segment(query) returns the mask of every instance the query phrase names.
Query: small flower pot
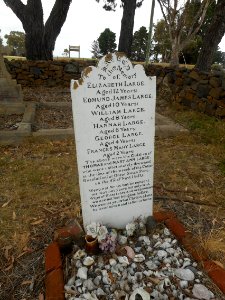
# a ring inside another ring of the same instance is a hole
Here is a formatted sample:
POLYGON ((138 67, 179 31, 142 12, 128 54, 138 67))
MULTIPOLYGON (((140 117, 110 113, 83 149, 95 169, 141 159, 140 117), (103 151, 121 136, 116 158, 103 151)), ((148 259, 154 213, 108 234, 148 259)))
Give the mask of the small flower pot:
POLYGON ((90 254, 95 254, 99 253, 99 246, 97 238, 93 238, 92 236, 88 235, 86 235, 85 238, 86 243, 85 248, 86 252, 90 254))

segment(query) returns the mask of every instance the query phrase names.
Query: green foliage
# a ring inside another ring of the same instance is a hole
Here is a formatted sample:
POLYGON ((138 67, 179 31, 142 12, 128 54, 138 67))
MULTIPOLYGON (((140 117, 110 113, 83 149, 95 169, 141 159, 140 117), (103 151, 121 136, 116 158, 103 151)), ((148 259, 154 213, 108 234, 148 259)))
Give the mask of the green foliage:
POLYGON ((109 53, 114 52, 117 46, 115 42, 116 38, 116 34, 112 32, 109 28, 106 28, 100 35, 98 39, 99 46, 100 52, 101 55, 105 55, 109 53))
POLYGON ((162 57, 162 62, 168 62, 170 57, 171 49, 171 44, 168 31, 166 25, 166 23, 164 19, 162 19, 158 21, 158 22, 154 27, 154 33, 153 40, 155 45, 154 46, 154 50, 155 60, 158 60, 158 56, 161 55, 162 57))
POLYGON ((221 71, 224 67, 225 69, 225 52, 223 52, 219 50, 218 50, 214 53, 213 62, 213 63, 221 66, 221 71))
POLYGON ((146 27, 142 26, 139 30, 135 32, 133 36, 133 40, 131 50, 131 59, 135 61, 145 61, 147 46, 148 37, 148 33, 146 27))
POLYGON ((92 58, 96 58, 97 59, 101 57, 100 48, 99 49, 99 44, 98 40, 94 40, 91 46, 91 53, 93 54, 92 57, 92 58))
POLYGON ((176 116, 176 121, 177 121, 182 124, 186 127, 192 132, 196 134, 201 141, 202 142, 206 144, 212 144, 216 145, 221 146, 225 149, 225 122, 214 117, 211 117, 201 113, 191 111, 188 111, 184 112, 180 113, 182 114, 176 116))
POLYGON ((11 31, 10 34, 3 36, 5 37, 7 41, 6 42, 8 46, 12 49, 12 51, 11 55, 21 56, 25 56, 25 35, 23 32, 15 31, 11 31))

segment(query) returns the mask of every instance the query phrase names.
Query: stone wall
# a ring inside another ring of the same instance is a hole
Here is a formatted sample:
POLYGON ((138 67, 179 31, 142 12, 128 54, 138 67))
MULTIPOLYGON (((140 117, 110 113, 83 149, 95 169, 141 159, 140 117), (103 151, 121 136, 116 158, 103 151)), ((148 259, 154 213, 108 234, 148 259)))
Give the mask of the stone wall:
MULTIPOLYGON (((209 73, 198 72, 195 70, 189 70, 185 68, 174 69, 167 67, 163 67, 156 65, 149 65, 146 70, 147 75, 157 76, 157 87, 159 88, 163 85, 165 85, 171 89, 173 95, 172 99, 167 99, 189 107, 195 110, 211 115, 225 119, 225 77, 224 73, 216 71, 209 73)), ((60 85, 69 88, 71 79, 79 79, 81 72, 85 67, 97 65, 95 60, 72 60, 68 62, 64 60, 58 61, 9 61, 5 60, 6 65, 13 78, 17 80, 17 82, 23 86, 47 86, 52 87, 60 85)))

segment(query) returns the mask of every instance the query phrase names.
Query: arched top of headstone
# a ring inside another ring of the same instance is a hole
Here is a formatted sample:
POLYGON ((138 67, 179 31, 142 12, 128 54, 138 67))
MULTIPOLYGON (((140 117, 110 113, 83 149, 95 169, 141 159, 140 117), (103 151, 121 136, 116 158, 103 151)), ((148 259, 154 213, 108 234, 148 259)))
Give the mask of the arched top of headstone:
POLYGON ((78 166, 83 219, 85 225, 95 222, 99 222, 119 228, 124 228, 126 224, 139 217, 146 217, 152 214, 152 205, 154 146, 155 116, 156 78, 147 77, 142 65, 133 66, 130 60, 122 53, 107 54, 101 59, 96 67, 87 67, 82 73, 82 77, 77 81, 71 80, 71 91, 78 166))
MULTIPOLYGON (((112 79, 123 80, 130 80, 143 77, 147 78, 145 71, 143 66, 139 64, 133 66, 131 62, 124 53, 117 52, 115 53, 110 53, 102 57, 99 61, 97 67, 91 66, 84 69, 79 80, 74 82, 73 89, 77 89, 78 87, 83 85, 84 81, 91 79, 95 77, 99 79, 97 81, 106 80, 106 78, 112 79)), ((151 80, 150 76, 147 80, 151 80)))

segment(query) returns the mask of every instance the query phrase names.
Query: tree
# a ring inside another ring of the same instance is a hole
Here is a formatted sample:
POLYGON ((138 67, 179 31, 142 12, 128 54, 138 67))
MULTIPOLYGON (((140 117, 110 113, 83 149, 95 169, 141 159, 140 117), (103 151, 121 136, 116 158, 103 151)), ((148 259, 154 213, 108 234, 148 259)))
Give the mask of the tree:
POLYGON ((177 0, 158 0, 165 22, 168 31, 171 44, 171 53, 170 64, 173 66, 179 66, 179 54, 188 44, 196 35, 200 29, 203 22, 209 5, 212 0, 198 0, 200 1, 192 0, 187 0, 184 6, 177 0))
POLYGON ((97 59, 101 57, 100 51, 99 44, 98 40, 94 40, 91 46, 91 53, 93 54, 92 57, 92 58, 96 58, 97 59))
POLYGON ((209 71, 211 67, 211 65, 213 61, 213 56, 221 40, 225 33, 225 1, 223 0, 218 0, 212 19, 212 20, 208 28, 204 38, 202 47, 200 52, 198 58, 195 68, 199 69, 201 71, 209 71))
MULTIPOLYGON (((2 45, 3 40, 0 35, 0 48, 2 45)), ((0 31, 1 33, 1 28, 0 31)))
POLYGON ((146 57, 147 44, 148 38, 148 33, 146 27, 142 26, 139 30, 134 33, 132 45, 131 50, 131 59, 135 61, 144 61, 146 57))
POLYGON ((160 55, 162 56, 161 60, 163 61, 161 62, 168 62, 170 57, 171 51, 171 44, 170 40, 169 33, 166 26, 165 21, 164 19, 160 19, 155 26, 154 31, 153 39, 154 43, 154 49, 153 49, 156 60, 158 59, 158 55, 160 55))
POLYGON ((115 50, 117 46, 115 42, 116 36, 116 34, 112 32, 109 28, 106 28, 100 35, 98 39, 99 46, 100 52, 100 54, 104 55, 109 53, 115 51, 115 50))
MULTIPOLYGON (((131 49, 133 36, 133 32, 134 22, 135 12, 136 8, 140 7, 142 4, 144 0, 121 0, 121 5, 123 8, 123 14, 121 22, 121 27, 119 41, 118 51, 126 53, 129 58, 131 54, 131 49)), ((104 0, 104 4, 103 8, 108 11, 113 10, 115 10, 116 6, 117 5, 116 0, 104 0)), ((101 0, 95 0, 98 2, 101 0)))
POLYGON ((49 17, 44 25, 42 2, 39 0, 27 0, 27 5, 23 4, 21 0, 4 0, 5 4, 10 7, 15 14, 21 21, 25 32, 25 41, 26 55, 27 59, 34 60, 53 60, 53 52, 55 45, 56 38, 57 38, 66 19, 69 8, 72 0, 56 0, 49 17))
POLYGON ((10 34, 6 34, 4 37, 6 40, 7 45, 12 49, 12 55, 21 56, 25 56, 25 36, 24 32, 15 31, 11 31, 10 34))
POLYGON ((63 53, 64 54, 62 55, 67 57, 69 54, 69 50, 66 48, 65 48, 63 53))

